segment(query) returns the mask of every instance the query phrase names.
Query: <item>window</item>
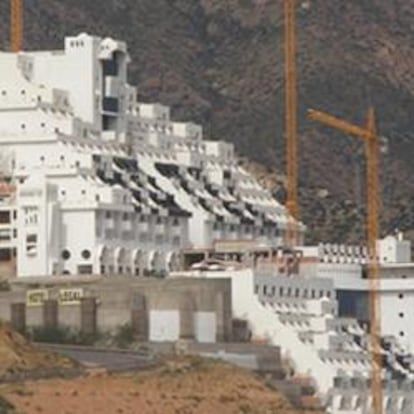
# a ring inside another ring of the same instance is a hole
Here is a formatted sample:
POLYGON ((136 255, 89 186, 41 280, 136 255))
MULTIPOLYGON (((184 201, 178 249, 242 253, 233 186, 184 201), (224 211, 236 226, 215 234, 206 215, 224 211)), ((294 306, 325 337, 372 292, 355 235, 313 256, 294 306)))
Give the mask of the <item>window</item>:
POLYGON ((106 211, 105 216, 108 220, 109 219, 111 218, 111 212, 110 211, 106 211))
POLYGON ((96 202, 99 202, 100 200, 100 196, 97 194, 95 197, 96 202))
POLYGON ((26 129, 26 125, 24 124, 25 123, 21 124, 21 129, 25 130, 26 129))
POLYGON ((82 258, 86 260, 90 258, 91 256, 91 252, 89 251, 90 250, 84 249, 81 254, 82 258))
POLYGON ((37 243, 37 235, 35 234, 29 234, 28 236, 27 234, 26 241, 27 243, 31 243, 33 244, 37 243))
POLYGON ((403 331, 400 331, 399 334, 399 336, 403 337, 405 334, 403 331))
POLYGON ((128 221, 129 219, 129 214, 125 212, 124 212, 122 217, 124 221, 128 221))
POLYGON ((284 289, 285 288, 281 287, 279 289, 279 296, 282 297, 283 297, 284 293, 284 289))
POLYGON ((402 312, 400 312, 399 315, 400 318, 403 318, 404 317, 404 313, 402 312))
POLYGON ((398 296, 399 299, 403 299, 404 298, 404 294, 402 293, 401 292, 398 296))
POLYGON ((61 255, 64 260, 68 260, 71 256, 70 251, 66 249, 64 250, 63 250, 61 255))
POLYGON ((267 285, 264 285, 263 288, 263 294, 266 295, 267 293, 267 285))
POLYGON ((8 211, 0 211, 0 224, 6 224, 10 223, 10 212, 8 211))
POLYGON ((300 289, 298 288, 296 288, 295 293, 295 297, 299 297, 300 295, 300 289))
POLYGON ((79 265, 77 266, 78 270, 78 274, 85 274, 89 275, 93 273, 93 270, 92 265, 79 265))

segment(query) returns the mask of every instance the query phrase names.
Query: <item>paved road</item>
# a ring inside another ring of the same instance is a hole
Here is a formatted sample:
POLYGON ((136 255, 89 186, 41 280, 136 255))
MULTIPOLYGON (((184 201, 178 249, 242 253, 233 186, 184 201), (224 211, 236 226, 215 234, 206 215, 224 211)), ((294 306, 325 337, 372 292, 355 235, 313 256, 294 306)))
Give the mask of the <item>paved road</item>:
POLYGON ((95 349, 91 347, 65 346, 55 345, 40 345, 42 349, 66 356, 79 362, 87 368, 103 368, 111 372, 124 371, 147 368, 155 364, 155 358, 151 355, 130 351, 121 351, 113 350, 95 349))

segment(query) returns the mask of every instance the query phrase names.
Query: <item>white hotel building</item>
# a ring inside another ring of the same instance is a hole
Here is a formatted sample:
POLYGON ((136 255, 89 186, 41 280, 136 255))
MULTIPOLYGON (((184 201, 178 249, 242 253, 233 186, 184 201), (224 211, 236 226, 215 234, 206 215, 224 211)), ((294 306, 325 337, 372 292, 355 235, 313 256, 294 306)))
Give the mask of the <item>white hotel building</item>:
MULTIPOLYGON (((169 108, 158 104, 143 104, 136 101, 136 90, 127 83, 127 68, 129 60, 126 44, 109 38, 103 39, 81 34, 66 38, 64 50, 0 54, 0 151, 4 181, 16 186, 4 194, 0 214, 0 260, 17 267, 18 276, 73 274, 157 274, 178 268, 180 249, 205 247, 220 239, 242 240, 255 239, 266 245, 280 245, 283 241, 286 224, 286 210, 237 163, 232 145, 224 142, 203 140, 201 127, 192 123, 173 122, 170 118, 169 108)), ((298 222, 298 231, 302 239, 304 226, 298 222)))

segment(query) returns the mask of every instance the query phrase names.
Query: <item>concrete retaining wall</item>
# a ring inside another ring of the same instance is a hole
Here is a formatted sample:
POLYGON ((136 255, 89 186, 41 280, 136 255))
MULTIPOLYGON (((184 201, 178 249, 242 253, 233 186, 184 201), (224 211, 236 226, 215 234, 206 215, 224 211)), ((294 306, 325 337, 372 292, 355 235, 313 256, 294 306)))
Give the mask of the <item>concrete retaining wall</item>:
MULTIPOLYGON (((118 326, 128 323, 132 325, 141 338, 146 339, 148 331, 148 315, 151 310, 177 310, 180 315, 180 338, 193 339, 195 335, 194 316, 196 312, 213 312, 216 317, 216 341, 226 341, 231 339, 232 322, 231 299, 231 287, 229 279, 217 279, 213 280, 203 279, 176 278, 166 279, 116 277, 88 280, 60 277, 44 279, 36 278, 36 281, 20 281, 13 287, 13 291, 0 293, 0 319, 11 321, 11 305, 17 303, 26 303, 26 327, 43 326, 46 320, 42 302, 31 302, 27 297, 27 292, 46 292, 48 310, 46 311, 48 323, 54 318, 51 313, 55 312, 59 326, 66 326, 79 330, 85 329, 85 314, 82 320, 82 301, 85 307, 85 298, 96 298, 96 329, 103 332, 114 331, 118 326), (52 303, 57 303, 56 309, 52 308, 52 303)), ((88 320, 88 330, 93 329, 93 321, 88 320)))

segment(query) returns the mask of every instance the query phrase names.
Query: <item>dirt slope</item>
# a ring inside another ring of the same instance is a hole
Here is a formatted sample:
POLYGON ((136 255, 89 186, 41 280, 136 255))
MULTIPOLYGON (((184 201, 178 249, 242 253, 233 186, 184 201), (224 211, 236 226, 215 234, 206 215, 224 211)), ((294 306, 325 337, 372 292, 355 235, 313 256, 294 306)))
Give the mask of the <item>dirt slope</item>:
POLYGON ((68 359, 59 357, 55 355, 46 353, 38 350, 26 341, 22 336, 11 329, 7 325, 0 321, 0 380, 5 377, 14 374, 33 371, 70 368, 74 366, 73 362, 69 361, 68 359))
POLYGON ((159 369, 137 374, 108 376, 104 375, 70 380, 41 381, 17 388, 12 388, 5 392, 5 396, 23 413, 37 412, 46 414, 59 412, 63 414, 115 413, 134 414, 138 412, 142 414, 209 414, 214 413, 233 414, 305 414, 291 408, 287 401, 277 392, 269 389, 249 372, 225 364, 197 359, 170 362, 159 369))

